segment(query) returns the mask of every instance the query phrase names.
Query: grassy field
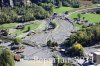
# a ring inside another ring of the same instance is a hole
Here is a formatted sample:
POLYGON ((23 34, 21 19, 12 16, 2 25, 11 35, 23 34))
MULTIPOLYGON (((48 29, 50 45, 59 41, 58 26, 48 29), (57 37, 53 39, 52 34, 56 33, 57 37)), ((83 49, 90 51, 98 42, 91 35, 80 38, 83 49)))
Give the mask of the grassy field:
MULTIPOLYGON (((96 23, 100 22, 100 15, 98 14, 81 14, 81 18, 85 17, 85 20, 88 20, 89 22, 96 23)), ((73 14, 69 16, 72 18, 77 18, 77 15, 80 13, 73 13, 73 14)))
POLYGON ((25 26, 25 30, 23 31, 27 30, 28 26, 29 27, 31 28, 29 29, 34 31, 42 24, 38 22, 33 22, 35 23, 31 24, 25 26))
POLYGON ((72 18, 77 18, 77 15, 81 13, 76 12, 76 13, 71 14, 70 17, 70 18, 74 19, 72 18))
POLYGON ((68 7, 62 7, 58 8, 54 8, 53 11, 55 13, 63 13, 67 11, 71 11, 75 9, 74 8, 68 7))
POLYGON ((76 26, 77 29, 81 29, 83 25, 75 24, 73 25, 76 26))
MULTIPOLYGON (((30 26, 30 28, 29 32, 30 30, 34 32, 39 31, 44 29, 46 25, 45 26, 45 22, 35 21, 31 24, 27 25, 25 25, 24 29, 20 30, 19 28, 18 30, 16 29, 13 31, 9 31, 9 34, 14 35, 16 35, 17 38, 17 36, 21 36, 25 35, 25 34, 30 26)), ((0 29, 5 29, 16 28, 18 24, 16 23, 6 23, 8 24, 4 24, 0 25, 0 29)))
POLYGON ((4 24, 0 25, 0 29, 5 29, 12 28, 16 27, 17 23, 7 23, 9 24, 4 24))
POLYGON ((45 26, 44 22, 39 22, 37 21, 32 24, 26 25, 24 29, 22 30, 17 30, 12 34, 19 36, 23 36, 24 34, 28 29, 28 27, 30 27, 30 31, 36 32, 36 31, 40 30, 45 27, 45 26))
POLYGON ((30 27, 30 30, 34 31, 42 24, 38 22, 34 22, 33 24, 26 25, 24 29, 22 30, 15 30, 17 31, 13 34, 18 35, 20 35, 29 29, 27 28, 30 27))

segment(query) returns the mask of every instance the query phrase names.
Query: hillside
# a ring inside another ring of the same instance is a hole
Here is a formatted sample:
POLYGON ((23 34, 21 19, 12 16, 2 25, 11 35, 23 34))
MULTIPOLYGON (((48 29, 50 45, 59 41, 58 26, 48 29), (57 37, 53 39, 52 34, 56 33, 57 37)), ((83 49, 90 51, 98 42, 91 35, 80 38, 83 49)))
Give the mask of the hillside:
POLYGON ((75 1, 71 0, 61 0, 63 1, 59 0, 0 0, 0 6, 11 6, 11 7, 24 5, 25 6, 29 6, 33 3, 40 5, 42 5, 42 3, 50 3, 57 6, 63 5, 66 6, 73 6, 75 2, 76 3, 78 4, 78 0, 73 0, 75 1))

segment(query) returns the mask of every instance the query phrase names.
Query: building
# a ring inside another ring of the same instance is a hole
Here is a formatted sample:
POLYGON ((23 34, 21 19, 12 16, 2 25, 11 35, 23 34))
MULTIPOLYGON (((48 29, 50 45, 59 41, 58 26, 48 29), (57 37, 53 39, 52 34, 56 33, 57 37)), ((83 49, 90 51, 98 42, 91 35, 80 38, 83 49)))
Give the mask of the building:
POLYGON ((93 55, 93 60, 96 64, 96 65, 100 64, 100 51, 96 51, 98 52, 94 52, 93 55))

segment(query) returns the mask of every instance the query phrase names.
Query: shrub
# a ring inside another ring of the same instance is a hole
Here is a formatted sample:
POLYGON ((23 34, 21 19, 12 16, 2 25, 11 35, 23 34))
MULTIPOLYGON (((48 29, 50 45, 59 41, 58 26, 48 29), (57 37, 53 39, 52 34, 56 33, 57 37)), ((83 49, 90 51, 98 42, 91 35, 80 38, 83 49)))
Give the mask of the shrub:
POLYGON ((72 47, 69 51, 69 54, 72 56, 83 56, 83 51, 84 53, 83 48, 81 44, 76 42, 77 43, 74 43, 72 47))
POLYGON ((51 42, 51 40, 47 41, 47 46, 52 47, 57 47, 58 45, 58 43, 56 42, 51 42))
POLYGON ((9 49, 6 49, 2 50, 2 52, 0 56, 0 66, 14 66, 14 56, 9 49))
POLYGON ((20 37, 16 37, 14 41, 15 44, 18 44, 22 42, 22 39, 20 37))

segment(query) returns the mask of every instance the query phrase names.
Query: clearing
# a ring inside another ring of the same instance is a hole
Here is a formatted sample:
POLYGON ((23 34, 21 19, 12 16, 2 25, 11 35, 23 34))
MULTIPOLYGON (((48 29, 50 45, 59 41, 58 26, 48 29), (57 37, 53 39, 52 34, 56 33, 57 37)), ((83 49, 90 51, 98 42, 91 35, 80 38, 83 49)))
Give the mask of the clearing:
POLYGON ((15 28, 17 25, 17 23, 9 23, 5 24, 1 24, 0 26, 0 29, 4 29, 15 28))
POLYGON ((71 11, 75 9, 71 7, 63 7, 63 6, 59 8, 54 8, 53 11, 55 13, 63 13, 67 11, 71 11))
MULTIPOLYGON (((85 17, 85 20, 88 20, 89 22, 96 23, 100 22, 100 15, 98 14, 92 14, 89 13, 85 14, 81 14, 81 18, 85 17)), ((78 16, 77 15, 81 13, 76 13, 78 12, 74 13, 71 15, 69 16, 73 19, 74 18, 78 18, 78 16)))
POLYGON ((45 26, 45 22, 34 21, 32 24, 25 25, 24 29, 20 30, 16 29, 16 31, 11 34, 18 35, 16 36, 23 34, 21 33, 25 33, 28 29, 30 26, 30 28, 29 32, 30 30, 34 32, 35 32, 40 30, 44 28, 45 26))

